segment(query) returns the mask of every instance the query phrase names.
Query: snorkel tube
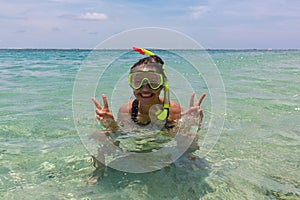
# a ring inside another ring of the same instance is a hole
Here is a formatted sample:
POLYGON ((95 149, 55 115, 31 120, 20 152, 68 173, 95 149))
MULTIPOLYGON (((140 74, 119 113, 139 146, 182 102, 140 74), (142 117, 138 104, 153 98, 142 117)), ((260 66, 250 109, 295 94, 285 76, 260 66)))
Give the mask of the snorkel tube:
MULTIPOLYGON (((169 93, 169 85, 168 85, 166 73, 165 66, 163 65, 162 67, 164 75, 164 100, 163 111, 158 111, 155 113, 158 120, 164 121, 162 120, 167 120, 169 113, 170 104, 169 93)), ((153 56, 156 55, 152 52, 148 50, 136 47, 132 47, 134 51, 138 52, 143 55, 153 56)))

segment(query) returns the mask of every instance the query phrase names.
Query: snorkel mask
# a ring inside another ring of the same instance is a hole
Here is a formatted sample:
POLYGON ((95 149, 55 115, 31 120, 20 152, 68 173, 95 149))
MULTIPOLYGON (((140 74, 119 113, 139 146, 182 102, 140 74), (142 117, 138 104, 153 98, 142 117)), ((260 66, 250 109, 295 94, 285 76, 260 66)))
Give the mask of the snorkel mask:
POLYGON ((139 89, 146 83, 152 90, 156 90, 160 88, 164 83, 164 79, 162 74, 160 73, 149 71, 136 71, 138 72, 133 72, 128 75, 128 80, 129 84, 134 90, 138 90, 139 89))
MULTIPOLYGON (((163 75, 155 72, 146 72, 148 76, 145 76, 145 72, 137 72, 130 74, 129 75, 128 80, 130 85, 133 89, 137 88, 137 89, 141 87, 145 81, 147 81, 150 88, 155 90, 159 88, 163 85, 164 89, 164 101, 163 110, 157 110, 155 114, 158 120, 167 120, 169 113, 170 104, 169 93, 169 88, 166 76, 166 72, 164 64, 162 67, 163 73, 163 75), (138 80, 136 82, 132 81, 134 80, 138 80)), ((133 46, 133 50, 138 52, 143 55, 153 56, 156 55, 152 52, 148 50, 140 48, 134 47, 133 46)))

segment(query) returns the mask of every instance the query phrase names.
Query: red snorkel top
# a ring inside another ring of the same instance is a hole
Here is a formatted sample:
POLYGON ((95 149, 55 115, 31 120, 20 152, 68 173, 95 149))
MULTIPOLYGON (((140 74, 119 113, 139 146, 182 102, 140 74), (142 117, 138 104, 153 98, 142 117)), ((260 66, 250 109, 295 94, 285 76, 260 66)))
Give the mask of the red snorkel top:
POLYGON ((132 47, 133 50, 140 53, 140 54, 144 55, 145 54, 149 56, 151 56, 156 55, 154 53, 148 50, 141 48, 136 47, 132 47))

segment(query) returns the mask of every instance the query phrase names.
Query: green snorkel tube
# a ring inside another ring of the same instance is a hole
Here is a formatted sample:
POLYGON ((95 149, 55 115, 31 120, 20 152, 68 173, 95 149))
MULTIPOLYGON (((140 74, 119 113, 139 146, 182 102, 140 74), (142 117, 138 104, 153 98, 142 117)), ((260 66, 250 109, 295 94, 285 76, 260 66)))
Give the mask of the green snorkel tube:
MULTIPOLYGON (((163 111, 159 110, 155 113, 158 120, 164 121, 164 120, 166 121, 169 115, 170 102, 169 93, 169 85, 168 85, 166 73, 165 66, 163 65, 162 67, 164 75, 164 100, 163 111)), ((138 52, 143 55, 145 54, 149 56, 153 56, 156 55, 152 52, 148 50, 140 48, 134 47, 133 46, 133 50, 138 52)))

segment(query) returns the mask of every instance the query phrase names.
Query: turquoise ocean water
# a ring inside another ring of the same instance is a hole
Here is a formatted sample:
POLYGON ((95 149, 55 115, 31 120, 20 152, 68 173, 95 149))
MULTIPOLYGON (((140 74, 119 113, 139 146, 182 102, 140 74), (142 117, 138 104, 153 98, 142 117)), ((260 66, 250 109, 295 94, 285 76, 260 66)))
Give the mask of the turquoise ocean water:
MULTIPOLYGON (((300 199, 300 74, 300 51, 296 50, 209 50, 209 54, 219 70, 224 83, 226 96, 226 108, 225 121, 222 133, 213 149, 201 159, 205 166, 199 169, 192 164, 183 167, 179 166, 143 174, 134 174, 108 169, 100 181, 93 185, 87 185, 83 182, 93 170, 89 153, 81 141, 74 124, 72 109, 72 95, 74 83, 78 70, 91 51, 87 50, 0 50, 0 199, 7 199, 201 199, 300 199)), ((209 95, 202 105, 205 114, 203 132, 208 127, 210 118, 214 113, 210 113, 209 88, 204 84, 198 87, 197 93, 205 92, 209 95)), ((113 74, 117 74, 119 69, 111 68, 111 78, 106 79, 108 85, 115 82, 113 74)), ((113 59, 114 51, 107 51, 103 60, 113 59)), ((110 87, 99 86, 97 90, 110 92, 110 87)), ((197 56, 197 52, 189 51, 191 55, 197 56)))

